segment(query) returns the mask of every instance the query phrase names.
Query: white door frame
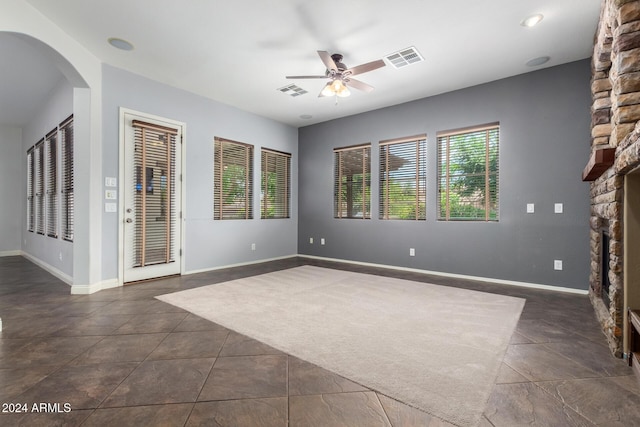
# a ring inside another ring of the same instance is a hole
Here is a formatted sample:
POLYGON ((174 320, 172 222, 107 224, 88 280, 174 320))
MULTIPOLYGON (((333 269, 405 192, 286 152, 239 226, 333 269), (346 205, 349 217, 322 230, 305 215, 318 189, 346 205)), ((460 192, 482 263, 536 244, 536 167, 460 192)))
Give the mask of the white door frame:
POLYGON ((126 183, 125 180, 125 139, 126 127, 125 115, 132 115, 139 116, 142 120, 147 119, 155 121, 161 121, 181 129, 182 143, 178 141, 176 149, 180 150, 181 156, 180 164, 181 172, 180 176, 176 177, 181 190, 181 197, 177 204, 180 210, 177 223, 181 230, 178 244, 178 248, 180 268, 180 275, 184 274, 185 270, 184 244, 185 238, 184 228, 186 215, 185 191, 186 191, 185 183, 186 143, 186 123, 126 108, 120 106, 119 115, 119 165, 118 188, 118 286, 124 286, 125 266, 124 252, 125 238, 124 234, 125 208, 126 201, 125 196, 126 183))

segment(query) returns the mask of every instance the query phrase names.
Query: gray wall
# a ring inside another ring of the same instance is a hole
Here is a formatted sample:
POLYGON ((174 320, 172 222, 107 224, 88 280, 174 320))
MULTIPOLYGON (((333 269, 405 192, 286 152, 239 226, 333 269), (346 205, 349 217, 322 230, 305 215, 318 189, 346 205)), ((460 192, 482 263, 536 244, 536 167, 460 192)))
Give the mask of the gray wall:
MULTIPOLYGON (((245 112, 221 103, 147 79, 120 69, 105 65, 103 69, 103 175, 113 177, 118 177, 119 108, 122 107, 186 123, 186 159, 184 173, 186 182, 185 259, 187 272, 210 269, 218 267, 286 256, 295 255, 297 248, 297 181, 292 178, 291 219, 259 220, 260 148, 265 147, 292 153, 292 176, 296 176, 298 163, 297 132, 295 128, 245 112), (213 142, 215 135, 254 145, 254 220, 213 221, 213 142), (251 243, 256 243, 256 251, 251 251, 251 243)), ((115 278, 118 272, 118 214, 103 213, 103 280, 115 278)))
MULTIPOLYGON (((22 135, 21 162, 26 165, 26 151, 73 113, 73 89, 67 80, 63 78, 51 93, 49 99, 43 100, 38 110, 33 114, 33 118, 23 129, 22 135)), ((26 214, 26 166, 24 168, 21 200, 22 200, 21 228, 22 239, 22 250, 32 256, 61 272, 69 278, 73 276, 73 244, 63 240, 59 237, 55 238, 27 231, 26 214)))
POLYGON ((588 289, 589 255, 589 185, 581 181, 581 172, 589 157, 590 131, 590 65, 587 59, 416 101, 299 129, 299 218, 298 251, 302 254, 458 274, 583 289, 588 289), (436 220, 436 132, 500 121, 500 221, 496 223, 472 222, 442 222, 436 220), (427 133, 427 221, 384 221, 378 219, 378 140, 427 133), (372 220, 333 219, 333 148, 357 144, 372 142, 372 220), (564 214, 554 214, 554 203, 564 203, 564 214), (535 214, 525 214, 526 203, 535 203, 535 214), (554 258, 563 261, 563 271, 554 271, 554 258), (416 248, 416 257, 409 257, 409 248, 416 248), (320 238, 327 239, 324 247, 319 244, 320 238))
POLYGON ((23 168, 26 163, 26 152, 23 156, 22 147, 22 129, 18 127, 0 126, 0 200, 4 201, 0 204, 0 257, 4 254, 18 254, 21 249, 22 214, 20 200, 24 197, 23 188, 23 168))

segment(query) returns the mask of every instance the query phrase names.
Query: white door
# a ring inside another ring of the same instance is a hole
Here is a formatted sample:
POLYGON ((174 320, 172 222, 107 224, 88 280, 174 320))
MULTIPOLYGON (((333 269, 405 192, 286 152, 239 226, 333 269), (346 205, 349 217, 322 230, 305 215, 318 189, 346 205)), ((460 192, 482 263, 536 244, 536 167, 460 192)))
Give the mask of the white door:
POLYGON ((181 273, 181 187, 180 182, 181 170, 182 126, 173 123, 132 113, 125 112, 122 124, 124 132, 124 163, 123 194, 123 265, 123 282, 129 282, 181 273))

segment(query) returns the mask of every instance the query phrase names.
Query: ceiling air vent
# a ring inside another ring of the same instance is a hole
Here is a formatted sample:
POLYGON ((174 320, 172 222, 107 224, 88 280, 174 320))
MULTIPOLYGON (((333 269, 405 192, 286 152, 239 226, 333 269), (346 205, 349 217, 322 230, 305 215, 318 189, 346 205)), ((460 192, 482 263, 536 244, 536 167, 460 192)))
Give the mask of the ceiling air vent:
POLYGON ((391 54, 385 57, 388 63, 389 63, 396 68, 400 68, 416 63, 421 62, 424 60, 418 51, 414 47, 410 47, 391 54))
POLYGON ((307 91, 294 84, 291 84, 278 89, 276 90, 278 90, 293 97, 296 97, 308 93, 307 91))

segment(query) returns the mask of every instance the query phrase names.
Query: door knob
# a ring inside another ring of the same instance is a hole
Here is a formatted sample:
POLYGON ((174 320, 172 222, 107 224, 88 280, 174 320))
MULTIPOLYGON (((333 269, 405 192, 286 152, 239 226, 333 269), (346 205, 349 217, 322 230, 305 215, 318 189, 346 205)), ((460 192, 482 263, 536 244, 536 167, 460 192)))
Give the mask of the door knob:
POLYGON ((126 211, 127 213, 131 213, 132 211, 132 209, 131 208, 127 208, 126 211))
POLYGON ((134 221, 130 218, 128 218, 124 221, 127 223, 131 223, 134 221))

